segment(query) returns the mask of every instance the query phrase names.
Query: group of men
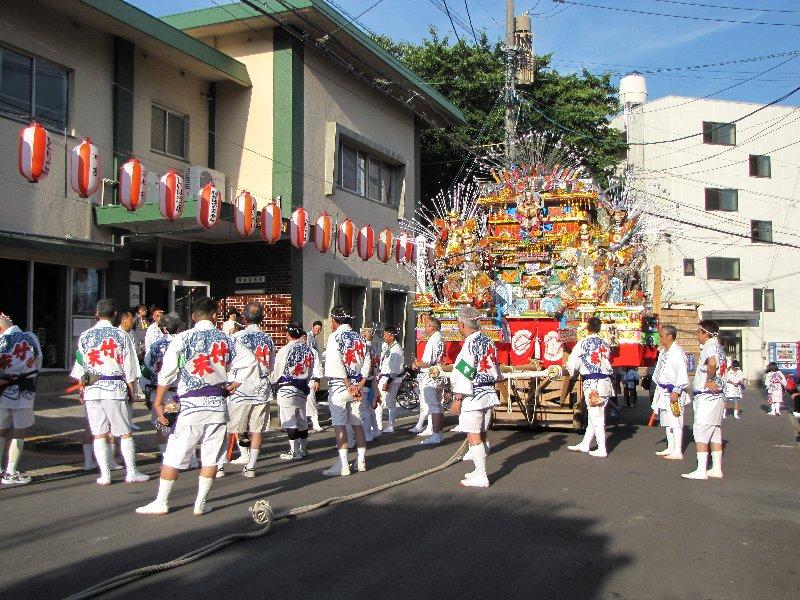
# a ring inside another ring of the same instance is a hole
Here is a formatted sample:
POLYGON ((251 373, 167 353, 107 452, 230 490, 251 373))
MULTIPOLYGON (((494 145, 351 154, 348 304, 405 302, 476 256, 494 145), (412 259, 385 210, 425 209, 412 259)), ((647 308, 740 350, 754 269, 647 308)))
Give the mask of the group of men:
MULTIPOLYGON (((397 393, 404 375, 404 356, 395 326, 384 326, 381 352, 372 345, 373 329, 352 330, 353 316, 342 306, 334 307, 330 315, 330 331, 324 353, 317 351, 323 323, 316 321, 308 335, 296 321, 287 326, 289 342, 277 351, 272 338, 260 328, 265 312, 259 303, 247 303, 241 316, 244 322, 232 336, 216 327, 217 303, 203 297, 193 303, 192 327, 182 332, 177 314, 152 314, 159 320, 145 327, 141 320, 133 326, 145 332, 148 344, 140 368, 135 337, 113 324, 118 316, 115 301, 106 298, 97 303, 97 323, 81 335, 71 376, 77 380, 93 440, 92 448, 100 474, 98 485, 110 485, 114 453, 108 441, 118 437, 129 484, 149 480, 138 471, 129 404, 140 376, 149 399, 163 459, 156 500, 136 510, 142 514, 167 514, 171 489, 181 470, 200 466, 194 514, 203 515, 211 509, 205 502, 214 480, 223 475, 232 436, 249 437, 249 447, 241 446, 242 476, 252 478, 269 421, 269 404, 274 398, 290 448, 279 456, 284 460, 300 460, 307 456, 308 416, 316 430, 321 430, 314 396, 323 377, 328 381, 328 404, 335 433, 337 460, 323 474, 343 477, 366 469, 366 443, 394 430, 397 393), (355 445, 356 460, 350 463, 349 450, 355 445)), ((502 378, 494 343, 480 329, 480 311, 467 306, 458 313, 458 328, 464 343, 451 367, 442 366, 445 348, 439 320, 429 315, 425 323, 427 341, 421 357, 416 360, 421 406, 418 423, 410 431, 428 436, 423 445, 443 442, 442 375, 447 370, 453 396, 452 411, 459 416, 458 430, 466 434, 474 469, 460 481, 463 487, 487 487, 486 462, 489 446, 486 436, 492 408, 499 403, 496 385, 502 378)), ((37 337, 16 327, 6 315, 0 314, 0 448, 9 448, 2 483, 18 484, 30 481, 17 471, 25 430, 33 424, 34 380, 42 361, 37 337)), ((700 479, 722 478, 722 438, 724 353, 717 339, 718 325, 702 320, 697 333, 702 349, 692 388, 698 468, 682 477, 700 479), (706 466, 710 450, 712 467, 706 466)), ((562 400, 580 375, 589 419, 583 440, 568 450, 606 457, 605 407, 613 393, 610 345, 600 336, 601 320, 592 316, 588 321, 588 335, 576 344, 565 365, 570 380, 562 392, 562 400)), ((682 460, 684 407, 690 402, 687 353, 675 342, 677 331, 672 325, 661 325, 662 346, 652 379, 655 390, 652 406, 666 432, 667 448, 655 453, 667 460, 682 460)))
MULTIPOLYGON (((665 431, 667 447, 654 453, 666 460, 683 460, 683 433, 685 406, 693 402, 693 433, 697 455, 697 469, 681 477, 697 480, 723 477, 722 466, 723 451, 721 425, 725 409, 725 397, 723 391, 723 378, 726 366, 725 353, 718 340, 719 327, 715 322, 706 320, 699 322, 697 336, 702 348, 691 389, 689 386, 687 353, 676 343, 677 329, 668 323, 660 327, 661 350, 652 376, 654 391, 652 407, 665 431), (711 456, 711 469, 708 468, 709 451, 711 456)), ((589 335, 576 343, 566 363, 566 368, 573 382, 580 374, 583 381, 583 397, 587 407, 587 426, 583 441, 567 448, 572 451, 586 453, 595 457, 607 457, 605 429, 605 407, 613 393, 612 382, 613 369, 610 362, 611 349, 600 335, 601 320, 592 316, 587 322, 589 335), (597 447, 592 450, 592 443, 596 439, 597 447)), ((570 386, 565 386, 561 396, 564 401, 570 386)))

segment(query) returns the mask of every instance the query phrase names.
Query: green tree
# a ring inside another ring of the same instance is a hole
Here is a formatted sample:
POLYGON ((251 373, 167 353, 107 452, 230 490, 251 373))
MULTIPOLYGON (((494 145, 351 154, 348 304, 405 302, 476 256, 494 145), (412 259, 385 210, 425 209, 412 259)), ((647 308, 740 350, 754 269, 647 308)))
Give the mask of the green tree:
MULTIPOLYGON (((466 117, 466 125, 451 129, 427 128, 421 136, 422 186, 422 199, 428 199, 466 174, 474 156, 483 154, 489 145, 503 142, 505 137, 503 100, 502 95, 505 73, 503 43, 491 43, 484 30, 475 44, 463 40, 451 45, 448 36, 440 37, 435 27, 429 27, 429 36, 418 43, 396 42, 385 36, 376 36, 375 40, 461 109, 466 117)), ((617 163, 623 140, 621 133, 609 127, 609 117, 618 111, 617 89, 611 84, 611 74, 595 75, 585 70, 579 74, 561 75, 550 66, 551 55, 537 56, 535 83, 519 92, 519 133, 532 130, 558 133, 585 158, 590 173, 601 181, 605 181, 612 167, 617 163)))

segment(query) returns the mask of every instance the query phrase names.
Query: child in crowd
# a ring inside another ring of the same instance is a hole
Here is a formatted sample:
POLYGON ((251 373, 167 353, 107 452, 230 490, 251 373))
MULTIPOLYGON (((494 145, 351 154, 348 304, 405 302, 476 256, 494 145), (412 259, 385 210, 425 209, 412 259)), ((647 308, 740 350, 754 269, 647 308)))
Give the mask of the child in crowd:
POLYGON ((722 417, 726 419, 727 413, 732 403, 734 407, 734 418, 739 419, 740 403, 745 385, 747 381, 740 367, 740 362, 737 360, 733 360, 729 369, 727 369, 724 379, 724 392, 726 405, 722 417))
POLYGON ((770 362, 766 367, 765 372, 764 383, 767 390, 768 398, 771 408, 769 415, 780 415, 780 407, 787 383, 785 376, 778 368, 776 363, 770 362))

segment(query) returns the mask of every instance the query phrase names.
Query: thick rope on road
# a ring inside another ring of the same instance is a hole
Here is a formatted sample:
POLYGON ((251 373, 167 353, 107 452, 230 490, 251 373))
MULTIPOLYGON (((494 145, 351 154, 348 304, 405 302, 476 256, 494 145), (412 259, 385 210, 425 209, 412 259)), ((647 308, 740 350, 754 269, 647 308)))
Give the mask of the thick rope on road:
POLYGON ((309 513, 319 509, 363 498, 410 482, 443 470, 460 461, 467 446, 466 439, 451 456, 442 464, 372 488, 346 495, 331 497, 315 503, 294 508, 271 519, 266 525, 256 531, 233 533, 167 562, 138 568, 101 582, 76 594, 70 596, 65 600, 82 600, 95 597, 152 575, 189 564, 220 550, 225 547, 236 542, 262 537, 270 531, 273 522, 281 521, 309 513))

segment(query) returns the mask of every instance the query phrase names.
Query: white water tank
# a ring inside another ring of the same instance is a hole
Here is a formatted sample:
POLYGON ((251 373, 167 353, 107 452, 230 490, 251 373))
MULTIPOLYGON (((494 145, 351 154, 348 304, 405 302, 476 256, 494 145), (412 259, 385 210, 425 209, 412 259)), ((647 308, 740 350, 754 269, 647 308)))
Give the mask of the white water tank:
POLYGON ((621 106, 637 106, 643 104, 647 101, 647 89, 645 77, 641 74, 637 72, 632 72, 622 77, 619 86, 619 95, 621 106))

